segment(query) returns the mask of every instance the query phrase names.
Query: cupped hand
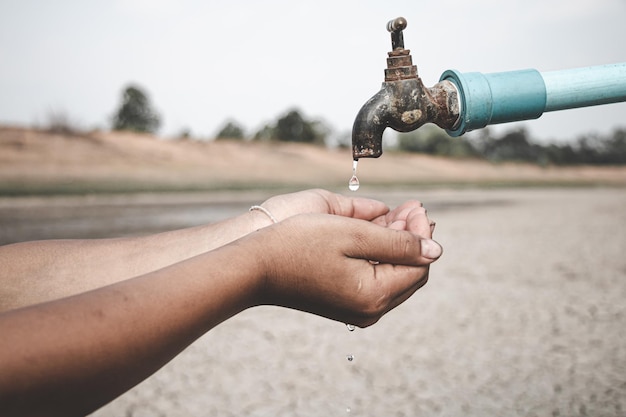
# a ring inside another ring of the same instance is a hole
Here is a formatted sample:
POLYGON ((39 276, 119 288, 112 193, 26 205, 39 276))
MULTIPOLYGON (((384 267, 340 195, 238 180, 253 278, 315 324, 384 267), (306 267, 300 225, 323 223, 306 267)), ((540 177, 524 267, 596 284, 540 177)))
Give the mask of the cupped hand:
POLYGON ((429 220, 426 210, 420 201, 416 200, 409 200, 396 208, 372 220, 376 224, 381 225, 396 230, 406 230, 426 238, 431 238, 434 231, 435 223, 429 220))
POLYGON ((261 205, 269 210, 278 221, 284 220, 295 215, 309 213, 331 214, 367 220, 371 220, 386 215, 390 210, 385 203, 372 199, 356 197, 349 197, 321 189, 312 189, 293 193, 275 196, 270 198, 261 205))
POLYGON ((252 246, 259 261, 262 277, 257 304, 270 304, 293 308, 362 327, 375 323, 386 313, 403 302, 427 282, 430 264, 440 257, 442 251, 439 244, 430 239, 430 223, 423 208, 416 202, 409 202, 395 210, 376 216, 370 221, 339 216, 312 214, 293 216, 271 227, 252 234, 247 238, 255 241, 252 246))
POLYGON ((391 211, 385 203, 374 199, 358 197, 349 197, 322 189, 311 189, 294 193, 275 196, 264 202, 262 206, 269 210, 279 222, 297 214, 314 213, 331 214, 360 219, 370 220, 377 224, 399 230, 408 230, 423 236, 430 237, 434 228, 434 222, 423 223, 415 218, 427 214, 419 200, 409 200, 391 211))

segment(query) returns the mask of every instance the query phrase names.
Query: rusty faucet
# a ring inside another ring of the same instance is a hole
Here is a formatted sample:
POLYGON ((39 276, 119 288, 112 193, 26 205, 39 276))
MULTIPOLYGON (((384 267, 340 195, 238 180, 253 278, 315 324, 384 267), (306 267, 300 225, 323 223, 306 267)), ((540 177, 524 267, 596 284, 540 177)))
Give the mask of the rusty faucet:
POLYGON ((403 30, 407 27, 406 19, 399 17, 387 23, 387 29, 391 34, 392 51, 388 53, 385 79, 380 90, 366 102, 357 115, 353 126, 352 139, 353 160, 365 157, 378 158, 382 153, 382 132, 388 127, 400 132, 412 131, 427 123, 433 123, 446 130, 450 136, 459 136, 472 130, 495 124, 539 118, 544 112, 622 102, 626 101, 626 63, 613 64, 545 72, 541 73, 533 69, 484 74, 478 72, 464 73, 454 70, 447 70, 442 74, 439 82, 430 88, 426 88, 417 74, 417 67, 413 65, 410 50, 404 48, 403 30))
POLYGON ((391 33, 392 51, 388 53, 387 64, 385 71, 385 80, 380 90, 366 102, 357 115, 353 126, 352 139, 354 160, 364 157, 379 157, 382 153, 382 132, 388 127, 400 132, 410 132, 430 121, 443 128, 451 128, 459 118, 458 93, 454 84, 448 80, 437 83, 431 88, 426 88, 417 73, 417 67, 413 65, 410 50, 404 48, 403 30, 407 27, 407 20, 400 17, 388 22, 387 29, 391 33))

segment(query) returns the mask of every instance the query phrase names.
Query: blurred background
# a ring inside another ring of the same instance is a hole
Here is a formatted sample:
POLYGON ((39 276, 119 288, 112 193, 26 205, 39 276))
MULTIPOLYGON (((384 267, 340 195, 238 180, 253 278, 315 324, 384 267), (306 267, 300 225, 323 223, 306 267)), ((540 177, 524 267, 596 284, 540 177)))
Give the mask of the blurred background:
POLYGON ((432 86, 446 69, 487 73, 530 68, 545 71, 626 62, 626 0, 526 1, 333 1, 299 2, 116 0, 110 2, 7 0, 0 2, 0 245, 34 239, 132 236, 214 222, 236 215, 274 194, 322 186, 344 194, 378 198, 393 207, 408 199, 421 199, 438 225, 435 237, 444 245, 445 255, 432 268, 429 284, 373 327, 349 333, 344 325, 302 313, 265 307, 249 310, 211 331, 155 375, 93 415, 100 416, 406 416, 425 415, 622 416, 626 407, 626 308, 622 302, 626 294, 626 103, 548 113, 537 120, 494 126, 454 139, 432 125, 404 135, 386 131, 384 156, 359 161, 360 190, 355 194, 346 189, 351 173, 350 130, 358 109, 380 88, 390 44, 386 21, 402 15, 409 21, 403 36, 425 85, 432 86))
MULTIPOLYGON (((51 113, 64 113, 71 122, 85 129, 108 128, 124 88, 136 84, 148 94, 161 118, 160 134, 166 136, 188 135, 212 139, 231 118, 243 127, 250 136, 296 106, 305 116, 325 123, 337 136, 350 131, 357 110, 380 88, 391 38, 385 28, 387 21, 399 16, 406 17, 405 43, 426 86, 433 86, 446 69, 487 73, 530 68, 545 71, 626 62, 626 29, 621 21, 626 12, 625 0, 554 0, 548 3, 539 0, 499 2, 492 0, 420 2, 398 0, 382 2, 364 0, 294 2, 273 0, 262 3, 242 0, 232 2, 117 0, 104 3, 67 0, 59 2, 4 0, 0 6, 0 49, 3 55, 0 70, 0 123, 45 124, 51 113)), ((604 134, 623 124, 626 103, 605 107, 546 114, 526 126, 532 136, 542 140, 564 140, 592 132, 604 134)))

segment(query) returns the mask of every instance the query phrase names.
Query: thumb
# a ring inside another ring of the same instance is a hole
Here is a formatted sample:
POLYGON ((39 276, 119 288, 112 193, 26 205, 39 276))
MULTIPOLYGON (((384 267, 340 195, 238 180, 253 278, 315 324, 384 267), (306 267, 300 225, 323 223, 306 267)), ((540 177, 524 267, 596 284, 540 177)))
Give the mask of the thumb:
POLYGON ((439 243, 431 239, 421 238, 420 241, 421 251, 421 255, 426 258, 434 260, 438 259, 443 253, 443 249, 439 243))
POLYGON ((403 230, 396 230, 379 226, 371 223, 362 222, 361 226, 360 235, 357 240, 358 244, 353 247, 346 255, 352 257, 399 265, 418 266, 430 264, 439 258, 443 252, 441 245, 432 239, 427 238, 423 238, 413 233, 403 230))

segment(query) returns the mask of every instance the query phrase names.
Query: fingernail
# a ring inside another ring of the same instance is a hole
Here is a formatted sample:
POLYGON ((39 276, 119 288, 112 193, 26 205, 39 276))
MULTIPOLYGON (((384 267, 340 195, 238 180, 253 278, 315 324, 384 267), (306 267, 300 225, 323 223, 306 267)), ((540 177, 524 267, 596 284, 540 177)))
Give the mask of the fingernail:
POLYGON ((422 239, 420 243, 421 245, 421 256, 431 259, 435 259, 439 258, 442 254, 442 247, 438 243, 433 240, 427 239, 422 239))

